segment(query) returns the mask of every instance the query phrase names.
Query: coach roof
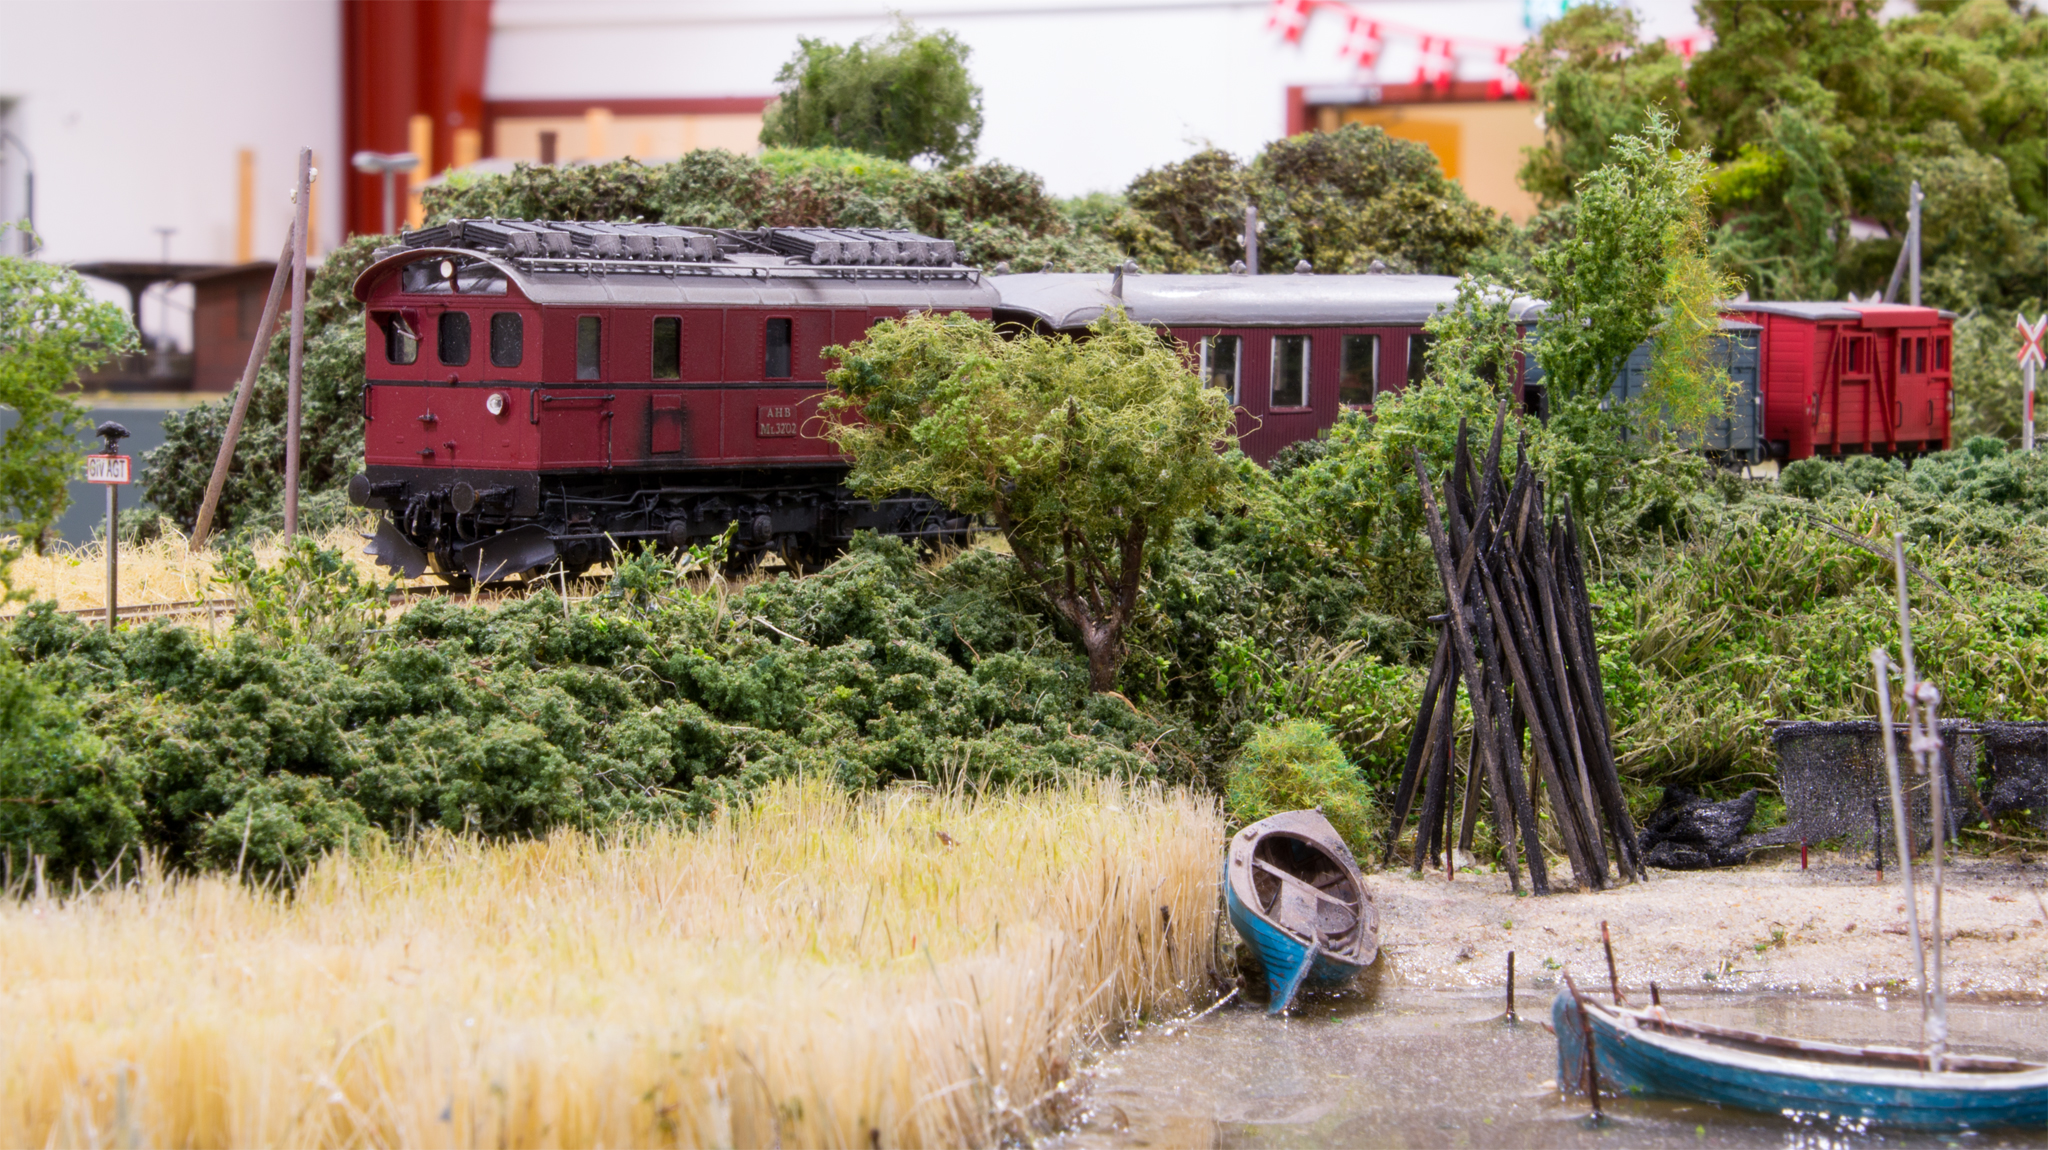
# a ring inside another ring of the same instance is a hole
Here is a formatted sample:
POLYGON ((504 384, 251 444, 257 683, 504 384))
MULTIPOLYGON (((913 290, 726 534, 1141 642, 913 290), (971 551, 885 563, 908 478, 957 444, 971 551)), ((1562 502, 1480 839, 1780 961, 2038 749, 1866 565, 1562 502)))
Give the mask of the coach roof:
MULTIPOLYGON (((1056 330, 1083 328, 1120 303, 1132 320, 1160 326, 1415 326, 1456 301, 1458 278, 1443 276, 1367 274, 1352 275, 1124 274, 1088 274, 1030 273, 989 277, 1000 296, 999 312, 1022 313, 1056 330)), ((1516 296, 1510 313, 1518 321, 1530 319, 1539 301, 1516 296)))

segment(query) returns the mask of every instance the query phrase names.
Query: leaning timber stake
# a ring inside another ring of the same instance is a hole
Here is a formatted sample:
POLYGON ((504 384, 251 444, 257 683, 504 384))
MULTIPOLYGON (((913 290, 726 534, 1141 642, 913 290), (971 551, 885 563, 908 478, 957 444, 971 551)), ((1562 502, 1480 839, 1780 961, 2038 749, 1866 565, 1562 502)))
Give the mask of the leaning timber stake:
POLYGON ((1528 460, 1526 436, 1518 439, 1511 483, 1502 474, 1507 405, 1502 403, 1480 464, 1469 427, 1461 423, 1455 454, 1438 490, 1419 451, 1413 453, 1430 545, 1448 605, 1394 801, 1394 818, 1382 851, 1390 861, 1400 830, 1416 816, 1413 865, 1418 875, 1439 853, 1471 848, 1482 785, 1510 883, 1519 892, 1521 866, 1526 864, 1535 894, 1550 891, 1537 811, 1547 799, 1559 839, 1581 888, 1604 889, 1613 875, 1639 880, 1642 868, 1613 753, 1585 575, 1569 505, 1545 522, 1545 488, 1528 460), (1462 796, 1458 792, 1453 723, 1461 686, 1472 714, 1471 743, 1462 796))

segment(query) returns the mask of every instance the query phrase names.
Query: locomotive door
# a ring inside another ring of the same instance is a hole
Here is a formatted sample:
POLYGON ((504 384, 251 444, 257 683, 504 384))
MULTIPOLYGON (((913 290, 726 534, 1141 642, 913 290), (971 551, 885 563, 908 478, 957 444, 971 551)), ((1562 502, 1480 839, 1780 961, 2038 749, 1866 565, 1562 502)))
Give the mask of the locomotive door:
POLYGON ((610 468, 614 461, 615 393, 590 390, 541 388, 533 390, 529 418, 538 425, 541 467, 610 468))

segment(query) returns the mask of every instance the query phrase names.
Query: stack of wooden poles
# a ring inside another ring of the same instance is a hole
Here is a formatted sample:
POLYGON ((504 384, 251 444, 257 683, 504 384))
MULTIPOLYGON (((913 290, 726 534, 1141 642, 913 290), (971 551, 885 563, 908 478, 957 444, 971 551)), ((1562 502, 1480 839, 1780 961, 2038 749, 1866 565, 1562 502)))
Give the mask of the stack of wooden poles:
POLYGON ((1610 884, 1610 857, 1624 878, 1642 878, 1635 831, 1622 794, 1611 743, 1584 572, 1569 506, 1545 523, 1543 486, 1528 463, 1526 435, 1518 445, 1513 483, 1503 484, 1500 466, 1507 407, 1502 403, 1483 464, 1474 466, 1468 428, 1461 425, 1454 463, 1438 494, 1419 450, 1414 454, 1435 560, 1449 602, 1395 800, 1383 861, 1391 861, 1396 840, 1421 796, 1413 859, 1416 872, 1440 860, 1454 874, 1453 833, 1458 851, 1471 852, 1483 791, 1512 887, 1521 892, 1518 844, 1536 895, 1550 890, 1537 809, 1547 796, 1554 830, 1582 888, 1603 889, 1610 884), (1458 689, 1462 682, 1473 722, 1462 780, 1455 766, 1458 689))

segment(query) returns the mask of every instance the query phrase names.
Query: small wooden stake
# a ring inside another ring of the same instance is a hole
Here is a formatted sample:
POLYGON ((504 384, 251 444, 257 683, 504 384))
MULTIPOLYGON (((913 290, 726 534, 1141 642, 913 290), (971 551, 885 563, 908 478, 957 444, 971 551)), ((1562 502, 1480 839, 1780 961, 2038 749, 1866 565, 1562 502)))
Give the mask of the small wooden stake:
POLYGON ((1514 974, 1515 960, 1515 953, 1511 950, 1507 953, 1506 962, 1506 982, 1505 986, 1506 1008, 1506 1020, 1510 1022, 1516 1021, 1515 1002, 1515 978, 1514 974))
POLYGON ((1567 970, 1564 975, 1576 1009, 1579 1015, 1585 1065, 1583 1085, 1590 1102, 1593 1120, 1597 1123, 1603 1121, 1599 1098, 1599 1084, 1595 1040, 1588 1009, 1570 974, 1567 970))
POLYGON ((1616 1005, 1623 1004, 1623 998, 1618 986, 1618 980, 1607 920, 1602 920, 1601 927, 1603 944, 1613 1000, 1616 1005))
POLYGON ((1650 994, 1653 1005, 1661 1005, 1661 999, 1658 986, 1653 979, 1650 983, 1650 994))

